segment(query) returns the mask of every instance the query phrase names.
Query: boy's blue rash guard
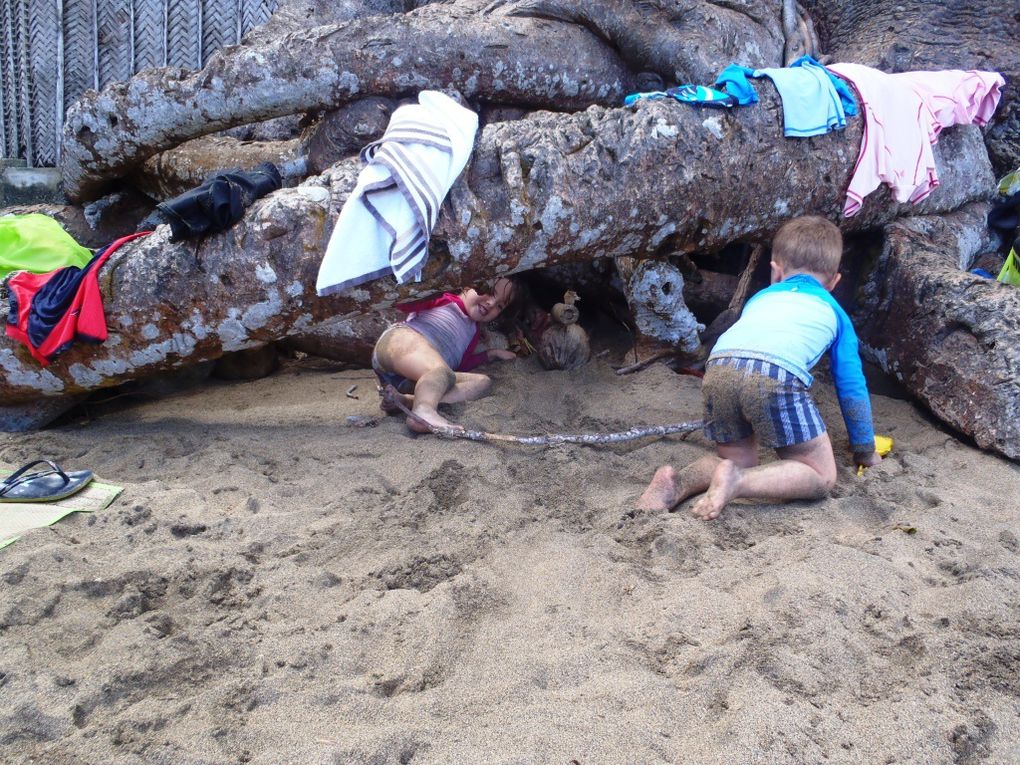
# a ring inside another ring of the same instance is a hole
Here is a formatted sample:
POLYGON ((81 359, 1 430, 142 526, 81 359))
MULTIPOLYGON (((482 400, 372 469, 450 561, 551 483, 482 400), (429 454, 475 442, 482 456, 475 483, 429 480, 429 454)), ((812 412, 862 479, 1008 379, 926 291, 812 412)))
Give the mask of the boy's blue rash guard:
POLYGON ((831 366, 836 391, 853 452, 870 452, 874 450, 874 436, 869 396, 858 350, 858 338, 848 315, 825 288, 812 276, 797 274, 756 294, 747 302, 739 320, 719 338, 709 359, 725 357, 757 358, 776 364, 798 377, 808 387, 814 382, 810 372, 826 350, 830 350, 831 366))

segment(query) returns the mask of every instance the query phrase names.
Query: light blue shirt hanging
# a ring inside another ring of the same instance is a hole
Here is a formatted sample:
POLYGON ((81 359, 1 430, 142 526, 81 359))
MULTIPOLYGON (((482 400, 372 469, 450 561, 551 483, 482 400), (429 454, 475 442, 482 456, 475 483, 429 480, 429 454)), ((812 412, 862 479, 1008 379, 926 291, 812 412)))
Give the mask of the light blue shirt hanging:
POLYGON ((857 114, 856 102, 847 84, 809 56, 803 56, 788 67, 753 70, 733 63, 721 72, 715 84, 737 99, 741 106, 758 102, 757 94, 747 78, 769 77, 773 82, 782 99, 784 114, 784 134, 788 137, 806 137, 823 134, 846 126, 846 118, 857 114))

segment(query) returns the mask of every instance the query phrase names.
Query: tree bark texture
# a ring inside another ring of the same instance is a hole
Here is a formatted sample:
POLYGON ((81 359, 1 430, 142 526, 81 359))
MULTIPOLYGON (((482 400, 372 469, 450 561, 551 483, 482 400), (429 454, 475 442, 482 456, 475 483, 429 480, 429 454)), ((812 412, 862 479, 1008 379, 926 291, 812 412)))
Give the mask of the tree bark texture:
MULTIPOLYGON (((398 288, 388 277, 328 300, 314 295, 316 271, 340 207, 355 184, 360 164, 354 159, 338 163, 327 174, 258 201, 236 227, 215 237, 170 244, 166 227, 115 254, 100 276, 112 337, 102 346, 76 346, 44 370, 7 337, 0 341, 0 401, 11 404, 109 386, 302 332, 329 318, 361 314, 434 289, 454 288, 504 274, 565 262, 721 248, 733 241, 766 241, 787 217, 811 212, 837 219, 861 135, 858 123, 844 132, 801 141, 782 138, 779 97, 762 87, 759 106, 722 115, 668 102, 644 102, 635 110, 594 107, 577 114, 538 113, 522 120, 491 125, 481 131, 469 170, 455 183, 434 235, 425 284, 398 288)), ((860 214, 844 223, 849 230, 883 225, 906 211, 934 213, 952 210, 971 200, 984 198, 993 180, 977 128, 956 128, 946 131, 936 148, 943 184, 918 208, 895 205, 884 190, 868 197, 860 214)))
POLYGON ((699 323, 685 302, 685 279, 679 269, 670 263, 630 257, 617 257, 616 261, 618 272, 622 281, 626 299, 631 308, 638 333, 678 347, 684 352, 694 354, 700 347, 699 333, 705 327, 699 323))
POLYGON ((205 136, 149 158, 130 176, 133 186, 155 200, 164 201, 196 187, 212 176, 229 169, 248 169, 265 162, 271 162, 279 168, 287 181, 287 168, 299 167, 303 178, 305 166, 300 139, 273 141, 244 141, 222 136, 205 136))
POLYGON ((906 385, 938 418, 973 439, 980 446, 1020 460, 1020 344, 1020 298, 1016 288, 966 272, 975 256, 989 247, 986 224, 988 205, 974 204, 950 215, 906 217, 886 227, 885 246, 868 282, 864 285, 855 319, 866 354, 906 385))
POLYGON ((196 137, 241 124, 299 112, 332 109, 365 96, 408 97, 427 87, 453 87, 469 98, 571 110, 597 103, 618 103, 631 88, 632 76, 604 44, 580 27, 558 23, 543 31, 541 46, 526 32, 537 23, 524 19, 497 20, 478 13, 477 3, 430 5, 408 14, 363 18, 273 38, 257 46, 235 46, 219 51, 199 73, 180 70, 148 70, 96 93, 91 91, 68 112, 64 133, 62 169, 65 194, 75 202, 98 197, 104 186, 149 156, 196 137), (566 60, 550 60, 550 51, 570 52, 566 60))
POLYGON ((543 18, 583 27, 610 44, 634 71, 651 71, 674 83, 711 83, 716 75, 731 62, 738 61, 753 68, 782 65, 784 47, 783 2, 774 0, 742 0, 738 2, 644 2, 628 0, 504 0, 495 3, 508 17, 543 18))
POLYGON ((382 332, 391 324, 399 320, 404 315, 396 310, 383 310, 321 323, 304 333, 291 335, 284 339, 281 344, 283 348, 342 363, 357 364, 365 368, 369 365, 375 344, 382 332))
MULTIPOLYGON (((105 185, 150 155, 219 129, 287 114, 332 109, 364 96, 404 97, 426 87, 455 87, 469 98, 566 110, 616 102, 635 84, 634 72, 649 68, 679 82, 708 83, 731 60, 754 66, 779 66, 782 62, 789 2, 753 0, 737 3, 651 3, 628 0, 524 0, 487 4, 479 0, 464 1, 424 5, 409 13, 369 16, 363 14, 393 10, 394 3, 342 3, 329 16, 342 22, 299 30, 297 16, 275 26, 288 34, 250 34, 249 44, 221 50, 200 73, 155 69, 87 96, 69 111, 63 147, 65 192, 74 200, 94 199, 105 185)), ((824 33, 831 57, 897 71, 913 68, 992 68, 1007 75, 1007 98, 990 134, 997 171, 1020 159, 1020 115, 1015 110, 1020 61, 1015 41, 1020 35, 1020 20, 1010 0, 888 3, 815 0, 808 4, 824 33)), ((304 16, 328 17, 313 1, 304 16)))

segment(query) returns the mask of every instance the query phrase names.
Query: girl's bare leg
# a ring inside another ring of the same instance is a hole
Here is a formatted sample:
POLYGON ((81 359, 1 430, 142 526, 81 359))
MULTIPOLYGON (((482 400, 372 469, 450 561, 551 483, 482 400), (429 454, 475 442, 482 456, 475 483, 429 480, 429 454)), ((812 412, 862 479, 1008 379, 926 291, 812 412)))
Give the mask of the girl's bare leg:
POLYGON ((492 380, 486 375, 477 373, 455 372, 456 381, 452 388, 442 397, 441 403, 448 404, 472 401, 484 397, 491 388, 492 380))
POLYGON ((395 400, 408 409, 412 409, 414 402, 413 394, 405 394, 395 390, 389 393, 380 388, 381 399, 380 404, 381 409, 386 413, 390 415, 400 414, 402 411, 391 399, 395 400))
MULTIPOLYGON (((380 366, 386 371, 394 372, 415 382, 412 409, 413 413, 429 424, 442 427, 458 427, 441 416, 437 410, 438 404, 457 382, 455 373, 449 368, 436 350, 420 335, 410 328, 398 327, 384 334, 377 345, 375 353, 380 366)), ((407 421, 408 428, 416 432, 429 432, 426 426, 409 417, 407 421)))
MULTIPOLYGON (((491 387, 491 379, 484 374, 455 372, 456 383, 443 396, 440 401, 441 404, 452 404, 475 400, 484 396, 488 393, 491 387)), ((396 397, 406 408, 413 409, 415 399, 413 394, 396 393, 396 397)), ((392 405, 387 408, 384 400, 383 406, 385 411, 391 414, 395 414, 401 411, 398 407, 392 405)))
MULTIPOLYGON (((412 412, 430 425, 450 427, 458 427, 441 416, 438 412, 438 405, 442 398, 455 384, 455 373, 444 363, 440 366, 431 368, 419 377, 416 383, 414 391, 412 412)), ((407 418, 407 424, 410 429, 416 432, 430 432, 429 428, 411 418, 407 418)))

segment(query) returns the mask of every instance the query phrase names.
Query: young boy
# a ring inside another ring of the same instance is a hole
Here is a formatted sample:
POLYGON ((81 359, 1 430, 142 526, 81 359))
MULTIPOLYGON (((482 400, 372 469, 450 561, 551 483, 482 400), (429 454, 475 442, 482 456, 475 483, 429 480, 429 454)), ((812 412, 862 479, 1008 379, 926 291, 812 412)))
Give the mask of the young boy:
MULTIPOLYGON (((493 285, 492 294, 481 294, 469 287, 457 294, 447 293, 439 297, 397 307, 409 315, 406 320, 389 327, 380 337, 373 352, 372 365, 382 385, 391 385, 401 394, 401 402, 420 418, 431 425, 457 427, 441 416, 437 409, 439 403, 454 403, 473 400, 486 395, 492 380, 486 375, 468 372, 472 368, 492 360, 512 360, 517 356, 510 350, 494 349, 473 352, 480 338, 480 325, 495 319, 515 300, 517 290, 515 280, 501 277, 493 285)), ((406 425, 415 432, 429 432, 428 427, 409 417, 406 425)))
POLYGON ((808 391, 813 379, 809 371, 829 349, 834 382, 856 465, 873 466, 882 459, 875 451, 870 402, 858 351, 858 339, 848 316, 830 294, 841 278, 838 269, 843 249, 840 229, 822 217, 806 216, 786 222, 777 233, 772 246, 771 285, 748 301, 739 320, 719 338, 708 360, 703 385, 706 437, 716 442, 718 456, 706 456, 677 472, 669 464, 659 468, 637 504, 647 510, 669 510, 692 495, 704 492, 691 511, 702 520, 715 520, 732 499, 750 497, 776 501, 823 498, 836 481, 836 468, 831 442, 816 406, 808 391), (778 461, 758 466, 758 443, 776 449, 778 461))

